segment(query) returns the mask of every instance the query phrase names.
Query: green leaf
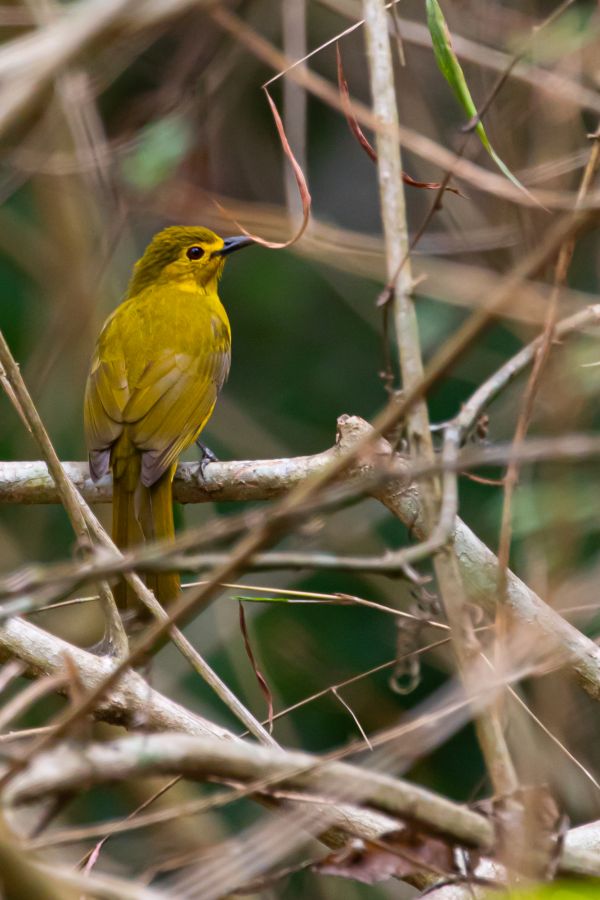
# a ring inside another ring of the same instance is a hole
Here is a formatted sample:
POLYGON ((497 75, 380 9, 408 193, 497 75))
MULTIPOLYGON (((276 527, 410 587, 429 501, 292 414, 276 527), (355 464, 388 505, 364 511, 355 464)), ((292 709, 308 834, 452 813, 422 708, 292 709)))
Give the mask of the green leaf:
MULTIPOLYGON (((598 888, 592 884, 580 882, 569 882, 561 881, 550 884, 522 890, 510 891, 510 900, 594 900, 598 895, 598 888)), ((492 900, 492 896, 498 896, 497 891, 490 895, 490 900, 492 900)))
MULTIPOLYGON (((477 109, 472 98, 461 67, 452 46, 449 30, 438 0, 426 0, 427 19, 435 57, 439 68, 470 120, 477 115, 477 109)), ((483 146, 503 174, 517 187, 531 197, 529 192, 514 175, 495 151, 490 142, 482 122, 478 121, 475 130, 483 146)))
POLYGON ((182 116, 170 115, 146 125, 141 131, 136 145, 125 157, 122 162, 122 171, 126 180, 138 190, 151 190, 171 176, 179 165, 191 145, 192 137, 190 126, 182 116))

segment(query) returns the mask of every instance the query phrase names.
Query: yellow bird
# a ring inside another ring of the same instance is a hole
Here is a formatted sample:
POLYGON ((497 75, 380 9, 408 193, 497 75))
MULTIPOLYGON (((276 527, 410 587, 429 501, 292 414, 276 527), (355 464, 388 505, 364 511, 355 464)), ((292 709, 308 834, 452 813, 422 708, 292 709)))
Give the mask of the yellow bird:
MULTIPOLYGON (((97 481, 111 469, 113 477, 113 541, 123 549, 147 540, 173 538, 172 481, 180 453, 199 437, 210 416, 230 368, 231 335, 229 321, 218 294, 218 284, 227 255, 253 242, 247 236, 224 239, 204 227, 168 227, 155 236, 135 266, 126 298, 106 321, 99 336, 86 386, 84 408, 84 425, 92 480, 97 481)), ((147 583, 161 604, 170 603, 180 591, 179 575, 174 573, 148 574, 147 583)), ((123 583, 114 591, 119 608, 135 605, 135 596, 123 583)))

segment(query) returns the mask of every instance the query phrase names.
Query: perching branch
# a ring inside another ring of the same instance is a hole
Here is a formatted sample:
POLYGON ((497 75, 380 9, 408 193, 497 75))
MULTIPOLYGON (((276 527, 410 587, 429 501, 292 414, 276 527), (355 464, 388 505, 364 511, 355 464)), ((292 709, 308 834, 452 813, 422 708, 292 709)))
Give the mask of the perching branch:
MULTIPOLYGON (((341 417, 339 424, 339 442, 334 448, 316 456, 274 461, 272 472, 267 461, 234 463, 213 463, 206 467, 207 488, 214 487, 220 498, 237 499, 265 499, 279 495, 329 463, 335 454, 357 443, 371 427, 358 417, 341 417)), ((546 604, 511 571, 508 578, 508 601, 515 615, 526 622, 535 624, 565 652, 583 687, 592 696, 600 700, 600 648, 546 604)), ((459 518, 453 537, 468 601, 489 611, 493 611, 497 593, 498 570, 496 557, 459 518)), ((425 537, 420 503, 415 487, 402 479, 378 486, 372 493, 422 541, 425 537)), ((197 466, 185 464, 179 467, 174 491, 179 499, 207 499, 206 490, 196 481, 197 466)), ((30 503, 40 493, 45 501, 55 500, 47 473, 42 480, 43 463, 32 463, 35 473, 35 481, 19 478, 17 491, 26 490, 30 503)), ((110 498, 110 479, 96 487, 84 476, 85 464, 66 464, 68 473, 76 477, 85 495, 98 490, 106 501, 110 498)), ((379 456, 393 454, 388 443, 381 440, 377 446, 379 456)), ((533 351, 522 351, 521 364, 525 366, 533 351)), ((373 464, 365 460, 362 468, 363 476, 367 475, 373 464)), ((495 397, 496 382, 489 387, 489 398, 495 397)), ((30 465, 8 463, 11 472, 20 465, 30 465)), ((512 369, 509 377, 516 375, 512 369)))

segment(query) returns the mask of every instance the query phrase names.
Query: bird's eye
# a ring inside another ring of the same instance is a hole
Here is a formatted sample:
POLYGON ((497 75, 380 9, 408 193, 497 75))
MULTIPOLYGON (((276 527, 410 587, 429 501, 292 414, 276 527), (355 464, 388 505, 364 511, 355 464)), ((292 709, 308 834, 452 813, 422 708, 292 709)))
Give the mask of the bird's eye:
POLYGON ((204 251, 201 247, 197 246, 191 246, 187 251, 187 257, 191 260, 195 261, 200 259, 204 255, 204 251))

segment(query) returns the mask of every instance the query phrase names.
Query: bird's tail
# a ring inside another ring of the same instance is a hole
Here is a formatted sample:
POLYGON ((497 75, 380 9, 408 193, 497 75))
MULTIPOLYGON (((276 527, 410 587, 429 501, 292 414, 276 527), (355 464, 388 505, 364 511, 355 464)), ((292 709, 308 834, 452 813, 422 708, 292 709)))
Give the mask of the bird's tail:
MULTIPOLYGON (((174 540, 174 529, 172 485, 176 464, 174 464, 149 488, 143 487, 140 483, 140 519, 145 540, 174 540)), ((159 573, 148 573, 146 577, 147 586, 154 592, 155 596, 163 607, 171 603, 178 597, 180 590, 180 578, 177 572, 159 573)))
MULTIPOLYGON (((141 455, 124 434, 114 447, 112 460, 113 480, 113 519, 112 530, 113 540, 122 551, 151 540, 174 539, 174 526, 172 500, 172 481, 175 469, 175 464, 151 487, 141 485, 141 455)), ((169 604, 178 596, 180 589, 179 573, 149 573, 146 578, 147 585, 154 593, 161 605, 169 604)), ((122 579, 113 591, 118 609, 139 609, 139 601, 131 588, 122 579)))

